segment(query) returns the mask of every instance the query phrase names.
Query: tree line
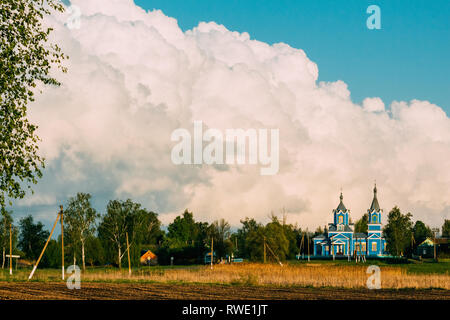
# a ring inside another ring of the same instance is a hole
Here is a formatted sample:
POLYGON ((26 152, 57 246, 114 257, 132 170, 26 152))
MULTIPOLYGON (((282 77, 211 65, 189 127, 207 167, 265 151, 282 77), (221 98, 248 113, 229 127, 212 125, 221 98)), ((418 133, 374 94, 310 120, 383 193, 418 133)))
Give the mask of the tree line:
MULTIPOLYGON (((269 222, 265 225, 251 218, 242 219, 240 228, 233 232, 229 223, 224 218, 210 223, 196 221, 192 212, 186 210, 169 224, 165 231, 156 213, 148 210, 130 199, 109 201, 103 215, 91 206, 91 194, 79 193, 74 197, 70 198, 64 209, 64 249, 66 261, 81 264, 84 270, 87 266, 102 266, 109 265, 121 268, 127 253, 127 237, 132 266, 139 266, 141 253, 151 249, 158 257, 159 264, 170 264, 172 257, 175 264, 188 264, 203 263, 204 254, 211 251, 212 242, 216 258, 223 259, 229 256, 239 257, 252 261, 262 261, 265 253, 268 261, 280 261, 295 259, 297 254, 305 255, 312 254, 313 250, 312 238, 328 230, 319 227, 313 232, 303 230, 297 225, 287 224, 285 214, 281 219, 272 213, 269 222)), ((2 268, 5 268, 5 255, 9 253, 9 226, 12 225, 13 254, 17 254, 31 262, 37 259, 50 233, 41 222, 35 222, 31 214, 19 220, 18 226, 13 225, 12 212, 2 209, 0 224, 0 243, 2 250, 2 268)), ((388 220, 383 231, 386 238, 388 252, 396 256, 409 256, 421 242, 433 235, 432 230, 420 220, 413 222, 411 213, 402 214, 397 206, 388 213, 388 220)), ((61 263, 61 235, 50 241, 40 265, 44 267, 59 267, 61 263)), ((366 213, 355 224, 355 232, 367 232, 368 217, 366 213)), ((450 220, 445 220, 442 229, 442 237, 450 237, 450 220)))

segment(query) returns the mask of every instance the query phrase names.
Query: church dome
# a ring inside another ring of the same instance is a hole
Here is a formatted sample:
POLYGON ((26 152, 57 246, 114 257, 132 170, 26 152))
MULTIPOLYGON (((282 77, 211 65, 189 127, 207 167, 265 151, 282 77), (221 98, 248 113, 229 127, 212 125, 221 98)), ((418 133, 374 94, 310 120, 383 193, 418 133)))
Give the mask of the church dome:
POLYGON ((347 210, 344 204, 343 203, 343 195, 341 191, 340 198, 340 202, 336 210, 337 212, 341 211, 346 212, 347 210))
POLYGON ((376 183, 375 186, 373 190, 374 194, 374 197, 371 206, 369 210, 371 212, 375 211, 378 212, 380 211, 380 207, 377 198, 377 192, 376 183))

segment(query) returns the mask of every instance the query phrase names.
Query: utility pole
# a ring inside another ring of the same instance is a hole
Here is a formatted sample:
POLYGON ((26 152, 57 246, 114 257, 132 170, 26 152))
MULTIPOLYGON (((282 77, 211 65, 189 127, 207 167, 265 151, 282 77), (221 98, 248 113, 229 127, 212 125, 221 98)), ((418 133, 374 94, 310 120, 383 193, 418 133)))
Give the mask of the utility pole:
POLYGON ((333 262, 335 259, 335 249, 333 243, 331 243, 331 248, 332 252, 333 262))
POLYGON ((38 259, 29 276, 28 280, 30 280, 32 277, 37 268, 38 265, 44 253, 51 238, 54 230, 58 221, 59 219, 60 221, 60 213, 58 213, 57 217, 51 231, 46 243, 38 259))
POLYGON ((61 232, 61 240, 62 258, 62 280, 66 279, 65 278, 65 274, 64 257, 64 233, 63 216, 63 207, 61 204, 60 209, 60 214, 61 232))
POLYGON ((213 240, 213 236, 211 239, 211 269, 213 269, 213 260, 214 256, 213 245, 214 245, 213 240))
POLYGON ((307 230, 307 240, 308 254, 308 263, 310 260, 310 256, 309 241, 309 234, 307 230))
POLYGON ((12 275, 12 226, 10 223, 10 275, 12 275))
POLYGON ((129 276, 131 276, 131 270, 130 255, 129 247, 128 232, 126 232, 126 236, 127 248, 128 260, 129 272, 129 276))
POLYGON ((350 263, 350 250, 351 248, 350 241, 348 238, 347 243, 347 254, 348 260, 350 263))
POLYGON ((440 231, 439 230, 438 228, 433 228, 432 230, 433 234, 433 238, 434 250, 434 260, 437 261, 438 259, 437 260, 436 244, 436 233, 440 231))
POLYGON ((301 243, 300 241, 299 255, 299 259, 300 261, 301 251, 304 244, 304 232, 302 235, 301 243))
POLYGON ((265 265, 266 262, 266 238, 264 235, 263 250, 263 259, 265 265))

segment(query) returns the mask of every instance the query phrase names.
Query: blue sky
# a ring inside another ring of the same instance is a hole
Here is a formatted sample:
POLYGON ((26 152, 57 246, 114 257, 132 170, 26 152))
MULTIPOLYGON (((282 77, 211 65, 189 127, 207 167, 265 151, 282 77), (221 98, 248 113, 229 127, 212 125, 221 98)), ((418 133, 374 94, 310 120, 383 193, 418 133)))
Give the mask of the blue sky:
POLYGON ((394 100, 409 100, 414 99, 427 100, 438 105, 450 115, 450 1, 446 0, 427 1, 423 0, 404 1, 326 0, 309 1, 297 0, 155 0, 135 0, 136 4, 146 9, 161 9, 164 13, 177 19, 180 26, 183 30, 191 29, 201 21, 214 21, 232 30, 249 33, 251 38, 269 43, 284 42, 294 47, 303 49, 311 59, 319 65, 319 80, 324 81, 344 80, 348 85, 354 102, 360 102, 366 97, 380 96, 387 106, 394 100), (366 21, 369 16, 366 12, 367 7, 374 4, 381 8, 381 30, 369 30, 366 26, 366 21))
MULTIPOLYGON (((329 222, 329 210, 337 205, 339 187, 343 187, 346 204, 356 213, 352 218, 356 220, 371 202, 372 180, 379 182, 380 200, 386 212, 395 205, 434 226, 442 225, 442 218, 450 218, 450 203, 447 196, 450 192, 450 139, 447 120, 427 104, 416 103, 402 111, 402 117, 393 122, 383 113, 360 112, 324 89, 325 101, 321 96, 311 102, 296 94, 286 100, 283 92, 274 91, 256 100, 244 90, 240 92, 222 90, 222 75, 213 71, 221 61, 185 72, 185 79, 196 79, 198 86, 179 80, 179 74, 173 72, 172 65, 187 70, 186 61, 168 53, 177 40, 169 41, 144 33, 133 39, 140 26, 126 22, 147 19, 146 24, 163 33, 171 23, 159 14, 137 15, 132 1, 109 1, 76 0, 81 12, 89 16, 88 23, 82 23, 80 32, 67 32, 67 16, 58 16, 55 40, 66 36, 64 51, 71 59, 73 72, 68 72, 62 88, 48 88, 35 103, 32 121, 38 125, 41 139, 40 150, 47 155, 44 177, 23 202, 13 208, 16 220, 30 213, 50 230, 60 205, 80 191, 93 194, 93 205, 103 214, 108 200, 132 198, 150 210, 160 213, 164 224, 187 208, 194 212, 198 221, 211 221, 225 217, 235 227, 244 215, 264 222, 268 212, 287 206, 293 216, 290 222, 313 227, 329 222), (197 115, 207 124, 223 113, 230 128, 246 123, 263 123, 272 128, 272 115, 277 114, 279 105, 272 103, 272 94, 277 101, 285 101, 287 107, 301 105, 305 101, 313 105, 327 101, 333 112, 323 112, 312 121, 311 112, 299 112, 294 122, 282 116, 273 120, 286 132, 297 133, 284 136, 283 141, 292 159, 303 159, 285 167, 284 173, 271 180, 255 176, 252 170, 230 170, 224 180, 222 170, 199 171, 197 167, 181 167, 168 164, 172 144, 170 138, 173 127, 192 128, 191 118, 183 123, 177 108, 185 108, 185 115, 197 115), (322 130, 323 123, 332 123, 341 118, 341 125, 352 130, 336 130, 331 126, 322 130), (260 196, 268 190, 276 190, 276 197, 260 196), (217 81, 218 86, 208 89, 202 84, 217 81), (190 96, 184 100, 179 98, 179 92, 188 92, 190 96), (184 101, 205 101, 205 105, 192 103, 178 104, 184 101), (167 106, 172 112, 160 112, 159 105, 167 106), (125 84, 124 79, 130 79, 139 86, 125 84), (249 109, 227 108, 244 104, 249 109), (370 125, 356 126, 353 119, 370 125), (372 134, 376 125, 382 134, 372 134), (146 59, 154 51, 153 59, 146 59)), ((191 29, 203 21, 214 21, 232 30, 249 33, 252 38, 271 44, 281 42, 303 49, 319 68, 319 81, 343 80, 348 84, 354 102, 359 103, 366 97, 381 97, 388 107, 392 100, 427 100, 440 106, 450 115, 450 27, 450 1, 385 1, 343 0, 329 1, 271 0, 133 0, 146 9, 160 9, 168 16, 176 18, 183 30, 191 29), (373 3, 381 8, 382 30, 368 30, 366 8, 373 3)), ((238 81, 252 81, 232 72, 227 79, 237 87, 247 85, 238 81)), ((283 65, 277 77, 279 82, 292 83, 283 65)), ((212 49, 207 57, 225 59, 212 49)), ((210 48, 222 48, 218 37, 210 48)), ((269 63, 264 67, 276 71, 277 67, 269 63)), ((257 85, 252 94, 267 87, 257 85)), ((190 54, 205 53, 204 47, 190 54)))

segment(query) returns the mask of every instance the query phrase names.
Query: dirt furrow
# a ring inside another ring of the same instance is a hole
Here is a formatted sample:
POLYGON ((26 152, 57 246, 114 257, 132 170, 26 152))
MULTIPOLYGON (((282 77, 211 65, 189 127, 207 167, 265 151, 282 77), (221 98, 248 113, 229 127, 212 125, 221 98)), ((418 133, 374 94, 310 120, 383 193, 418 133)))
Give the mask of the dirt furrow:
POLYGON ((82 283, 81 290, 68 290, 64 283, 22 282, 0 282, 0 299, 5 300, 11 299, 18 300, 71 300, 75 299, 90 300, 163 300, 171 299, 214 300, 226 300, 230 299, 241 300, 292 300, 343 299, 347 300, 358 299, 407 299, 420 300, 424 299, 437 300, 450 300, 450 291, 446 290, 431 289, 384 290, 325 288, 284 288, 253 286, 230 286, 186 284, 181 285, 158 283, 82 283))

